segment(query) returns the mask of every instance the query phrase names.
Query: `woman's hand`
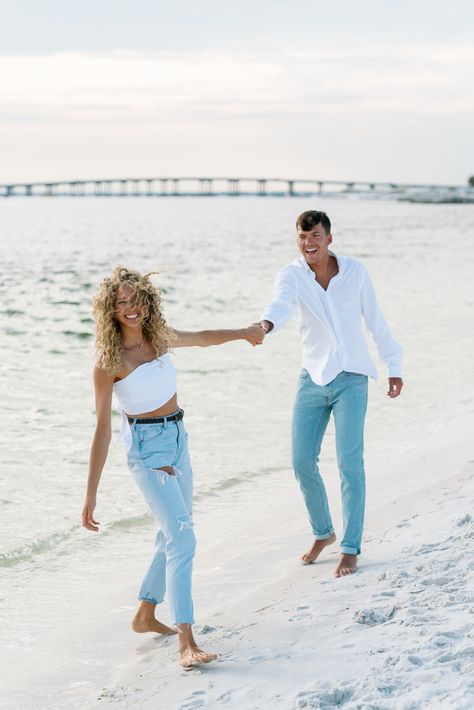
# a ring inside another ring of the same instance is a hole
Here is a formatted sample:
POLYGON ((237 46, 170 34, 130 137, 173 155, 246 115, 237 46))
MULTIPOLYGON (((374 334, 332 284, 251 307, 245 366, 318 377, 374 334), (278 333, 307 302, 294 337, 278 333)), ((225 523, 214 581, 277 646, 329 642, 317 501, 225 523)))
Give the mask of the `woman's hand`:
POLYGON ((244 339, 248 341, 252 346, 254 346, 262 344, 265 336, 265 331, 260 323, 255 323, 243 330, 243 335, 244 339))
POLYGON ((94 511, 96 504, 96 500, 91 498, 86 498, 82 514, 82 524, 86 529, 97 532, 99 528, 100 523, 94 519, 94 511))

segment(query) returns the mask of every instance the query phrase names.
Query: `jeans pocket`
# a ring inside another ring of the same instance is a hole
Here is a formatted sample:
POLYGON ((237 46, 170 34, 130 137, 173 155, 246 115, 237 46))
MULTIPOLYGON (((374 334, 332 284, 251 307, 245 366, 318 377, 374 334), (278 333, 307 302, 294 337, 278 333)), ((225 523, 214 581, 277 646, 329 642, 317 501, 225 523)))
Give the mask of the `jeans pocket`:
POLYGON ((142 438, 143 445, 145 445, 149 442, 153 442, 162 437, 165 433, 166 429, 164 424, 149 424, 149 425, 143 425, 142 438))

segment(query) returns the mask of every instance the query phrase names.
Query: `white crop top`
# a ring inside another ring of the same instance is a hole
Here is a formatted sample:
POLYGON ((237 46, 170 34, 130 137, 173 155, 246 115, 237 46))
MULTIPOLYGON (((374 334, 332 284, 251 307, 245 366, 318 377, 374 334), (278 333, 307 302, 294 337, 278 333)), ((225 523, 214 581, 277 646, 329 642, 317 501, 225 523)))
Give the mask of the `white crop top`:
POLYGON ((132 416, 152 411, 157 409, 171 399, 176 392, 176 371, 169 354, 166 353, 161 357, 138 366, 129 375, 113 384, 113 393, 115 402, 121 413, 121 427, 120 434, 128 453, 132 443, 132 436, 127 415, 132 416))

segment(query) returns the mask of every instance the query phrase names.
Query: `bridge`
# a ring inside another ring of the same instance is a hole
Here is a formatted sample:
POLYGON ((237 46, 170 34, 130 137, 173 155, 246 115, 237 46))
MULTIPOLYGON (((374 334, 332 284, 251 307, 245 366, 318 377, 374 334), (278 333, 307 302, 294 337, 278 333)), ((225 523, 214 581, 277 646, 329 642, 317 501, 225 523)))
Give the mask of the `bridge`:
POLYGON ((445 190, 452 191, 458 190, 462 186, 448 185, 333 180, 229 177, 153 177, 135 178, 90 179, 38 182, 10 183, 0 184, 0 196, 5 198, 18 196, 35 197, 128 197, 199 196, 203 197, 220 196, 289 196, 307 196, 320 194, 325 191, 345 193, 364 192, 383 192, 387 193, 400 192, 445 190))

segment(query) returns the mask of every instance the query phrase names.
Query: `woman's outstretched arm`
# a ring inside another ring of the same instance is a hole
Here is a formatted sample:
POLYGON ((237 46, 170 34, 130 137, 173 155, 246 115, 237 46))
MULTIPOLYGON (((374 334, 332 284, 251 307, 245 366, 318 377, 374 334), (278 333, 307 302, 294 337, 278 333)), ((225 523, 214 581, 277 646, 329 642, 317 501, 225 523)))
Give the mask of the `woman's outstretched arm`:
POLYGON ((93 377, 94 381, 96 412, 96 426, 90 453, 88 477, 86 495, 82 516, 82 523, 85 528, 92 531, 98 531, 98 523, 94 518, 97 491, 102 471, 106 461, 111 437, 111 409, 113 377, 95 366, 93 377))
POLYGON ((174 336, 170 343, 171 348, 196 346, 205 347, 217 345, 236 340, 245 340, 254 346, 262 343, 264 338, 265 333, 259 322, 243 329, 225 329, 194 331, 181 331, 173 329, 174 336))

